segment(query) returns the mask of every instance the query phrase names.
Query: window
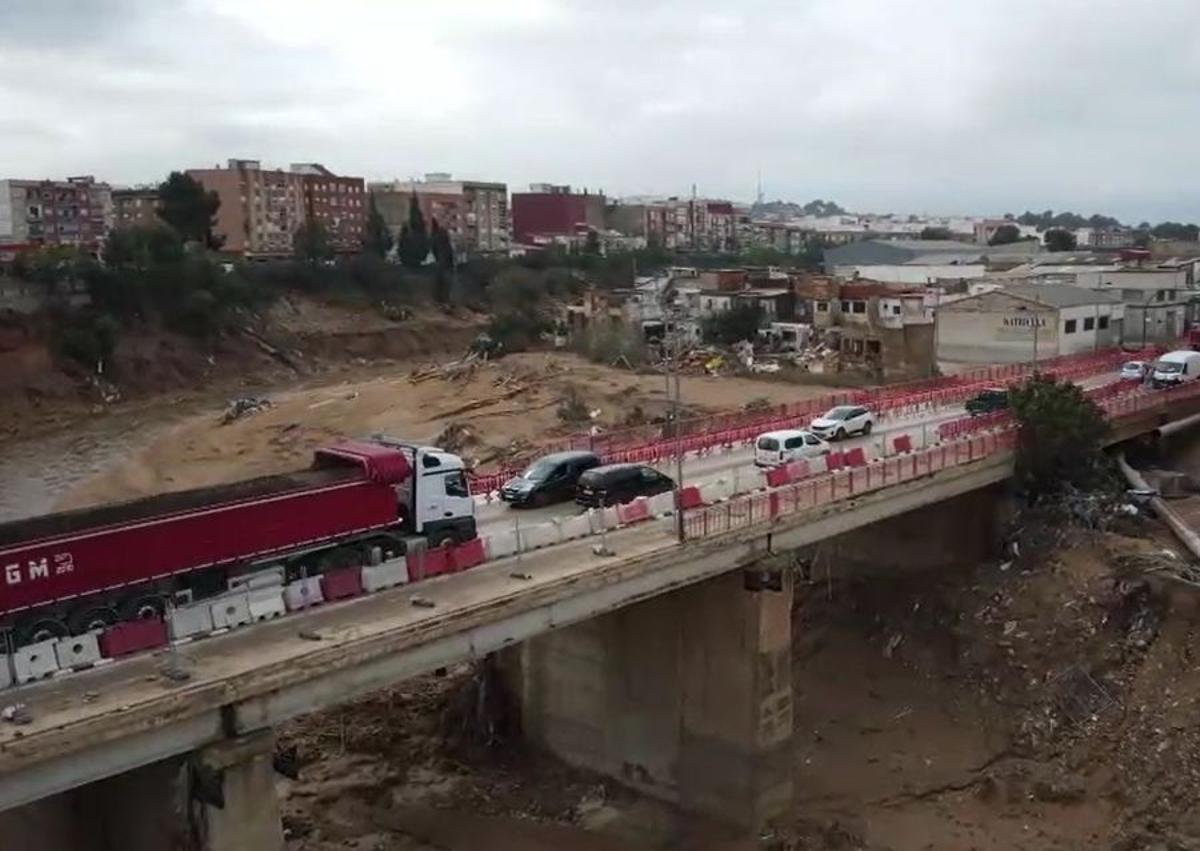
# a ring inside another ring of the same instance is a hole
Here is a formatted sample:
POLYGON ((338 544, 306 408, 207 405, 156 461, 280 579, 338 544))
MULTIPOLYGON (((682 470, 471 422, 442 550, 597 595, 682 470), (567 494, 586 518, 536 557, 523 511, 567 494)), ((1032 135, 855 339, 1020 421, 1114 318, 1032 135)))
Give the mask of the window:
POLYGON ((1077 320, 1073 319, 1065 320, 1064 325, 1064 334, 1071 334, 1076 333, 1077 325, 1077 320))
POLYGON ((842 300, 840 305, 841 307, 841 311, 845 313, 850 313, 850 302, 847 300, 842 300))
POLYGON ((1090 331, 1094 330, 1095 322, 1094 317, 1086 317, 1084 320, 1083 331, 1090 331))
POLYGON ((800 436, 786 438, 784 445, 784 449, 796 449, 802 447, 804 442, 804 438, 800 436))
POLYGON ((881 352, 881 342, 878 340, 867 340, 866 345, 868 354, 879 355, 881 352))
POLYGON ((866 301, 853 301, 851 307, 852 305, 852 313, 858 314, 862 314, 866 312, 866 301))
POLYGON ((821 442, 819 438, 811 434, 805 435, 805 443, 810 446, 818 446, 821 442))
POLYGON ((469 497, 469 492, 465 475, 463 471, 458 471, 449 474, 444 477, 446 495, 454 497, 469 497))
POLYGON ((1104 330, 1108 329, 1109 325, 1109 316, 1101 316, 1099 319, 1099 329, 1104 330))

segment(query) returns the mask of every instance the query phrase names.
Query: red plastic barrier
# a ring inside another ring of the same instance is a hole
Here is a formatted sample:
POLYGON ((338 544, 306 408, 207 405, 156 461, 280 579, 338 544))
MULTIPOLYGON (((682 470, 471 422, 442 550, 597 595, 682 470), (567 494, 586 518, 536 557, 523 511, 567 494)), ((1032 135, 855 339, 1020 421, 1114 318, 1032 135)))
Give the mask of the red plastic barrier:
POLYGON ((782 466, 768 469, 765 477, 767 486, 771 488, 776 488, 787 484, 790 480, 789 472, 786 466, 782 466))
POLYGON ((681 488, 679 496, 680 507, 684 510, 694 509, 703 505, 700 489, 695 486, 681 488))
POLYGON ((137 652, 165 645, 168 639, 166 624, 160 618, 148 618, 116 624, 105 629, 99 637, 99 646, 101 654, 107 658, 117 658, 137 652))
POLYGON ((844 461, 847 467, 862 467, 866 465, 867 459, 863 447, 857 447, 848 451, 844 455, 844 461))
POLYGON ((618 506, 618 516, 619 520, 622 525, 628 525, 646 520, 650 517, 648 501, 645 497, 639 497, 629 503, 618 506))
POLYGON ((844 453, 839 451, 831 452, 826 456, 827 468, 828 472, 834 472, 841 469, 845 466, 844 453))
POLYGON ((893 445, 895 453, 909 453, 913 451, 913 445, 911 436, 907 434, 903 434, 894 438, 893 445))
POLYGON ((453 549, 452 556, 455 569, 460 571, 468 569, 482 563, 486 557, 483 539, 477 538, 453 549))
POLYGON ((453 566, 449 548, 432 548, 420 553, 410 553, 406 558, 409 580, 414 581, 453 572, 453 566))
POLYGON ((324 599, 329 600, 344 599, 360 595, 363 591, 361 567, 356 566, 336 569, 324 572, 321 576, 321 583, 324 599))
POLYGON ((788 472, 789 481, 797 481, 808 477, 811 473, 809 462, 804 459, 799 459, 788 464, 786 468, 788 472))

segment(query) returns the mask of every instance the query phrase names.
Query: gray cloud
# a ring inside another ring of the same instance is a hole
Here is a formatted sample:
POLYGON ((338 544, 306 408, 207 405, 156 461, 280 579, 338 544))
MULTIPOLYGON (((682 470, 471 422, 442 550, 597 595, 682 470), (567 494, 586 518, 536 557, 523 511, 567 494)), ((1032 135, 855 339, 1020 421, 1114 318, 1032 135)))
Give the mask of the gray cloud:
POLYGON ((703 193, 749 200, 759 168, 772 198, 832 197, 856 209, 983 213, 1047 208, 1113 212, 1127 219, 1200 218, 1200 202, 1188 185, 1200 162, 1194 139, 1200 118, 1200 8, 1193 1, 1025 0, 983 5, 944 0, 905 4, 882 0, 750 0, 739 5, 700 0, 505 0, 421 5, 372 0, 7 0, 0 35, 0 91, 7 113, 0 143, 4 174, 39 176, 93 172, 120 183, 158 180, 167 170, 246 156, 276 163, 315 159, 346 172, 386 178, 442 169, 521 185, 535 179, 568 182, 619 193, 703 193))

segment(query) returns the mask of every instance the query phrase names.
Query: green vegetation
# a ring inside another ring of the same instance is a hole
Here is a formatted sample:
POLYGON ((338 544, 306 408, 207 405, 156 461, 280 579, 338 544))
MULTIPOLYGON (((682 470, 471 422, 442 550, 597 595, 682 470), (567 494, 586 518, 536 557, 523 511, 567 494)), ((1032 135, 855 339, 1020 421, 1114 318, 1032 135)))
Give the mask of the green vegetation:
POLYGON ((320 221, 314 219, 303 223, 293 236, 293 247, 296 259, 311 265, 315 265, 333 260, 335 255, 327 229, 320 221))
POLYGON ((754 303, 738 304, 725 312, 706 318, 702 324, 702 334, 706 342, 730 345, 746 340, 754 340, 758 330, 765 323, 765 315, 760 305, 754 303))
POLYGON ((927 226, 922 229, 919 236, 920 240, 954 240, 954 233, 947 227, 927 226))
POLYGON ((206 191, 198 181, 186 173, 172 172, 159 187, 159 218, 173 229, 186 242, 192 242, 211 249, 219 249, 221 241, 213 233, 220 201, 216 191, 206 191))
POLYGON ((373 192, 369 199, 369 205, 365 228, 364 250, 369 253, 381 258, 385 258, 390 254, 395 242, 393 236, 377 206, 373 192))
POLYGON ((1045 375, 1035 375, 1010 392, 1010 406, 1019 424, 1019 438, 1016 462, 1017 481, 1033 502, 1072 488, 1089 489, 1105 484, 1111 475, 1111 465, 1102 450, 1109 426, 1101 410, 1086 397, 1077 384, 1045 375))
POLYGON ((1055 228, 1046 231, 1044 234, 1044 242, 1045 246, 1048 251, 1071 251, 1076 249, 1076 236, 1070 231, 1059 228, 1055 228))
POLYGON ((425 263, 430 253, 430 243, 425 221, 415 191, 410 200, 409 221, 403 225, 397 244, 398 255, 401 263, 410 270, 420 269, 425 263))
POLYGON ((996 246, 1010 244, 1018 242, 1021 238, 1020 230, 1016 225, 1010 224, 1005 224, 998 227, 989 241, 989 245, 996 246))

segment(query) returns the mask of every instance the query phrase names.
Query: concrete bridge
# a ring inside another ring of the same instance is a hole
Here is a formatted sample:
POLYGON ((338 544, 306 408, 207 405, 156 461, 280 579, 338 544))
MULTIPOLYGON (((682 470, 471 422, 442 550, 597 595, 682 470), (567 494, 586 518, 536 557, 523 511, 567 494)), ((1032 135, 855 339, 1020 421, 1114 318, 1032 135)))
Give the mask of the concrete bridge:
MULTIPOLYGON (((792 575, 776 555, 830 539, 847 543, 846 552, 890 563, 960 563, 994 533, 996 487, 1012 474, 1011 431, 969 437, 937 453, 926 451, 687 513, 688 541, 678 543, 671 525, 653 521, 608 534, 609 555, 594 552, 595 539, 583 539, 425 583, 319 609, 9 693, 30 708, 31 723, 0 727, 0 835, 15 846, 45 849, 160 849, 184 842, 213 851, 282 847, 272 779, 272 727, 292 718, 444 666, 500 652, 498 665, 519 701, 525 735, 573 764, 600 771, 649 793, 745 827, 759 825, 790 801, 791 690, 789 672, 792 575)), ((1164 422, 1200 411, 1200 393, 1187 390, 1109 402, 1116 442, 1152 431, 1164 422)))

